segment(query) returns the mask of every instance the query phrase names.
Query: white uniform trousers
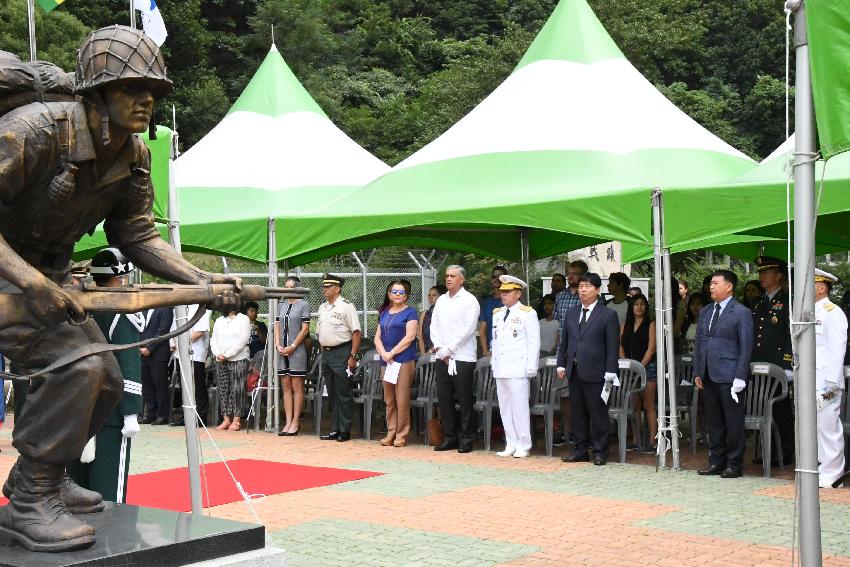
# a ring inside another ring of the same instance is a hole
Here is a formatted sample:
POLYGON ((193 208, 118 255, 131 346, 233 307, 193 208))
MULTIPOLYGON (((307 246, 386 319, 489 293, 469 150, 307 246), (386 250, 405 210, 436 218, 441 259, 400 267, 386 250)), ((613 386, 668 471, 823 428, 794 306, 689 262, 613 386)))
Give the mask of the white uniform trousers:
POLYGON ((821 487, 827 487, 844 473, 845 460, 844 455, 844 436, 843 425, 840 419, 840 411, 845 392, 841 392, 840 399, 817 412, 817 430, 819 470, 819 483, 821 487))
POLYGON ((529 378, 500 378, 496 379, 499 408, 506 439, 506 448, 522 452, 528 452, 532 447, 530 427, 529 396, 529 378))

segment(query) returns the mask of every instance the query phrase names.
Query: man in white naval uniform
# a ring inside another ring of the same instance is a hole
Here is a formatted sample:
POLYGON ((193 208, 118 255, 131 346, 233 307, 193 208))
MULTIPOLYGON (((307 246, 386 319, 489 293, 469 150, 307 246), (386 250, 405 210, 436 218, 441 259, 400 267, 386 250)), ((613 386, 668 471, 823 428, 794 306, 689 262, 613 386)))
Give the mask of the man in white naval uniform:
POLYGON ((506 448, 497 456, 522 458, 528 456, 532 443, 530 429, 529 398, 529 380, 537 374, 540 345, 540 333, 537 315, 533 308, 522 304, 519 300, 527 284, 515 276, 501 275, 499 288, 503 306, 493 310, 491 346, 491 368, 496 382, 499 407, 506 438, 506 448))
POLYGON ((828 299, 833 284, 839 280, 832 274, 815 269, 816 362, 816 387, 818 399, 817 428, 819 470, 819 486, 823 488, 831 487, 832 483, 844 473, 844 433, 840 415, 844 385, 843 370, 843 362, 847 341, 848 321, 842 310, 828 299))

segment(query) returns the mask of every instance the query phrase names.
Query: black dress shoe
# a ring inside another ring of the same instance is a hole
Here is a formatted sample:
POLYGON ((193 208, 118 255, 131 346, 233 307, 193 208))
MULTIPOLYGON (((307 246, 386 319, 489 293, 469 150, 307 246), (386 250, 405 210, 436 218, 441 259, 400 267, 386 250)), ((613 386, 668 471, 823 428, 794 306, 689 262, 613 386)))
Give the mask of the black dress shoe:
POLYGON ((600 455, 594 455, 593 458, 593 464, 597 466, 605 465, 607 461, 606 460, 605 458, 600 455))
POLYGON ((333 431, 326 434, 320 436, 320 440, 337 440, 339 433, 335 431, 333 431))
POLYGON ((587 455, 578 454, 574 454, 567 456, 561 458, 562 462, 574 463, 577 462, 588 462, 589 460, 587 455))
POLYGON ((296 436, 298 435, 300 428, 297 430, 293 432, 288 432, 282 434, 285 436, 296 436))
POLYGON ((170 423, 170 426, 174 426, 176 427, 181 426, 185 426, 185 424, 184 420, 179 420, 170 423))
POLYGON ((349 441, 351 437, 350 433, 346 433, 340 432, 337 436, 336 441, 340 442, 344 442, 349 441))
POLYGON ((456 449, 458 448, 458 443, 455 441, 445 440, 441 444, 434 447, 434 451, 444 451, 456 449))
POLYGON ((740 469, 727 468, 721 472, 720 475, 721 478, 738 478, 742 476, 742 470, 740 469))
POLYGON ((151 416, 147 415, 149 416, 144 416, 138 419, 138 423, 141 424, 149 424, 155 420, 155 416, 151 416))
POLYGON ((699 470, 697 474, 704 476, 710 476, 719 475, 723 473, 725 467, 718 465, 710 465, 707 469, 699 470))
POLYGON ((458 453, 469 453, 473 451, 473 443, 469 442, 470 443, 461 443, 458 448, 458 453))
POLYGON ((152 425, 167 425, 169 422, 166 418, 161 417, 157 418, 149 423, 152 425))

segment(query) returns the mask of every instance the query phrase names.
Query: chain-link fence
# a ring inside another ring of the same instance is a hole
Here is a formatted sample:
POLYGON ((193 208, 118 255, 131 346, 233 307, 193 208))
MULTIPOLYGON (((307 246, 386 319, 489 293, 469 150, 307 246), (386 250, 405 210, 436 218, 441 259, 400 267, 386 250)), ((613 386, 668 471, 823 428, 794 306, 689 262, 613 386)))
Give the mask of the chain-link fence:
MULTIPOLYGON (((377 323, 377 311, 383 301, 389 284, 394 280, 407 279, 411 285, 411 293, 408 304, 419 309, 427 309, 427 292, 436 282, 437 270, 427 258, 411 258, 406 266, 397 261, 387 269, 385 262, 376 270, 366 261, 353 253, 348 262, 345 257, 338 257, 335 262, 324 262, 318 265, 309 265, 306 269, 296 268, 289 273, 298 277, 302 286, 312 290, 306 299, 309 303, 313 317, 310 330, 315 332, 315 321, 319 305, 324 301, 321 282, 324 273, 331 273, 345 279, 341 296, 356 306, 365 336, 373 336, 377 323)), ((267 273, 247 272, 233 273, 241 277, 246 284, 268 285, 269 277, 267 273)), ((274 322, 274 317, 269 314, 267 300, 260 303, 260 318, 270 322, 274 322)), ((281 270, 278 277, 281 287, 287 274, 281 270)))

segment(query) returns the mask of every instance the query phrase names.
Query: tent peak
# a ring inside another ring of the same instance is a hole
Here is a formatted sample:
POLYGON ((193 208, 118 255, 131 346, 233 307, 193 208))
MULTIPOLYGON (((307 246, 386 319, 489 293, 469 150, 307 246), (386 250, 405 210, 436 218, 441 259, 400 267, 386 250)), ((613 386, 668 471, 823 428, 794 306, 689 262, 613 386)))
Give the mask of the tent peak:
POLYGON ((624 55, 605 29, 586 0, 561 0, 517 66, 514 72, 530 64, 545 60, 562 60, 585 64, 608 59, 625 59, 624 55))
POLYGON ((270 49, 270 53, 275 52, 273 53, 278 53, 278 50, 274 42, 272 42, 271 45, 270 49))

